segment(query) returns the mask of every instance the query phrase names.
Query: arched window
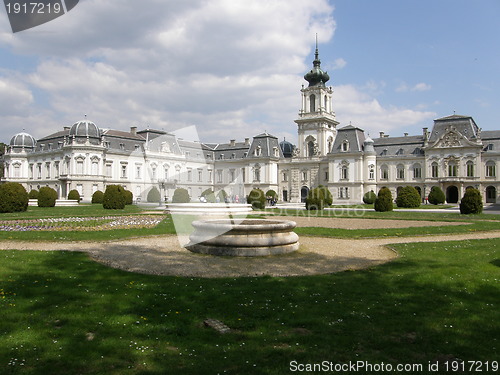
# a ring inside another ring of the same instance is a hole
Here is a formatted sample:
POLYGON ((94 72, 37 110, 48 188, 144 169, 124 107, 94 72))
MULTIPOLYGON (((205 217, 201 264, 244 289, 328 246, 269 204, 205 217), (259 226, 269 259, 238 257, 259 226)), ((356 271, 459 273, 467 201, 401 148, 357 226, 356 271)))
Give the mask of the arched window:
POLYGON ((341 167, 341 179, 346 180, 348 179, 348 166, 345 165, 341 167))
POLYGON ((374 180, 375 178, 375 176, 374 165, 370 165, 369 168, 369 180, 374 180))
POLYGON ((314 94, 311 94, 309 98, 310 98, 310 112, 315 112, 316 110, 316 98, 314 94))
POLYGON ((418 179, 422 177, 422 172, 421 165, 417 163, 413 165, 413 177, 414 179, 418 179))
POLYGON ((466 173, 467 177, 474 177, 474 163, 472 161, 468 161, 466 164, 466 173))
POLYGON ((314 150, 315 146, 313 141, 309 141, 307 145, 308 151, 308 156, 312 157, 313 155, 314 157, 314 150))
POLYGON ((431 175, 433 178, 437 178, 439 175, 439 171, 437 162, 433 162, 431 165, 431 175))
POLYGON ((404 179, 405 177, 405 172, 404 165, 400 164, 398 164, 396 169, 397 173, 397 179, 404 179))
POLYGON ((345 140, 342 142, 341 149, 343 152, 347 152, 349 149, 349 142, 346 140, 345 140))
POLYGON ((495 177, 496 175, 496 166, 494 161, 488 161, 486 164, 486 177, 495 177))
POLYGON ((389 177, 389 171, 387 166, 386 165, 382 165, 380 171, 381 174, 380 175, 382 180, 387 180, 389 177))
POLYGON ((261 168, 259 164, 256 164, 254 168, 254 181, 256 182, 260 182, 261 178, 261 168))
POLYGON ((328 105, 327 107, 328 101, 326 94, 324 97, 324 109, 327 110, 328 110, 328 105))

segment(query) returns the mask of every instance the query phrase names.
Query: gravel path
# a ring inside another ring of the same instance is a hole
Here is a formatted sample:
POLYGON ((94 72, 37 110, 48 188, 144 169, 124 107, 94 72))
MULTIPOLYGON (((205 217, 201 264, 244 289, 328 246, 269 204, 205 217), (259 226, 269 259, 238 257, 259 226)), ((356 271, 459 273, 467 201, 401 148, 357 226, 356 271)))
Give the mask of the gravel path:
MULTIPOLYGON (((34 242, 0 241, 0 249, 34 250, 51 251, 58 250, 87 252, 92 259, 112 267, 132 272, 161 275, 170 275, 194 277, 232 277, 269 275, 274 276, 292 276, 322 274, 365 268, 390 261, 398 255, 386 245, 397 243, 425 242, 477 239, 484 238, 500 238, 500 231, 474 233, 395 238, 365 239, 338 239, 300 236, 300 251, 287 255, 251 258, 231 257, 216 257, 192 253, 180 247, 176 236, 170 235, 105 242, 74 242, 70 243, 58 242, 34 242)), ((367 228, 371 225, 380 225, 380 221, 390 221, 392 225, 399 223, 401 228, 411 226, 407 221, 359 219, 319 218, 302 218, 308 221, 303 222, 297 218, 299 226, 340 226, 342 222, 349 221, 350 226, 354 225, 352 220, 359 220, 358 228, 367 228)), ((444 224, 437 222, 426 222, 426 226, 444 224)))

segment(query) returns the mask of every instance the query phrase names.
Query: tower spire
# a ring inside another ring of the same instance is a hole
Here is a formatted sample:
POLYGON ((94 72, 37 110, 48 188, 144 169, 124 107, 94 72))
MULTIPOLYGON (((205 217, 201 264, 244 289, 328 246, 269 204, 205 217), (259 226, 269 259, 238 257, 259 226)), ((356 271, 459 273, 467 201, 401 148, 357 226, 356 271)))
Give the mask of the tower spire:
POLYGON ((305 80, 309 82, 309 87, 314 86, 325 86, 325 84, 330 78, 327 72, 322 71, 320 67, 321 66, 321 62, 319 58, 319 54, 317 34, 316 32, 315 58, 313 62, 313 69, 307 73, 304 77, 305 80))

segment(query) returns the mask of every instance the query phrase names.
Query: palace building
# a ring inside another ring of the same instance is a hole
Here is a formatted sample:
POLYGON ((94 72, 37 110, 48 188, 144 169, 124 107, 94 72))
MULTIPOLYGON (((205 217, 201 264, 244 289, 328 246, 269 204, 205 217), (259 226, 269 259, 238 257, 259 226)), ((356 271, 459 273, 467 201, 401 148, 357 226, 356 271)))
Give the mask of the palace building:
POLYGON ((5 176, 2 180, 20 182, 28 191, 48 185, 57 191, 60 198, 65 198, 70 190, 77 189, 85 201, 90 201, 92 194, 110 184, 119 184, 132 192, 137 201, 146 201, 148 193, 153 188, 159 189, 162 200, 171 198, 175 189, 179 187, 187 188, 192 200, 197 200, 205 189, 224 190, 232 201, 242 201, 252 188, 277 191, 280 202, 303 202, 309 190, 319 185, 327 186, 334 198, 334 204, 361 203, 363 195, 370 190, 377 192, 382 187, 388 187, 395 198, 400 188, 410 185, 420 191, 423 201, 433 186, 438 186, 445 192, 448 203, 457 203, 469 186, 480 189, 485 203, 496 203, 500 184, 496 167, 500 159, 500 131, 482 131, 470 116, 453 115, 434 120, 431 130, 424 128, 419 135, 390 136, 381 132, 378 138, 372 139, 360 128, 354 125, 340 126, 333 111, 332 88, 326 86, 330 76, 322 70, 317 47, 312 69, 303 77, 309 84, 301 89, 301 106, 296 123, 298 136, 296 145, 264 132, 253 137, 216 144, 188 141, 164 131, 131 127, 128 132, 101 128, 86 118, 60 131, 37 140, 23 132, 13 135, 4 156, 5 176))

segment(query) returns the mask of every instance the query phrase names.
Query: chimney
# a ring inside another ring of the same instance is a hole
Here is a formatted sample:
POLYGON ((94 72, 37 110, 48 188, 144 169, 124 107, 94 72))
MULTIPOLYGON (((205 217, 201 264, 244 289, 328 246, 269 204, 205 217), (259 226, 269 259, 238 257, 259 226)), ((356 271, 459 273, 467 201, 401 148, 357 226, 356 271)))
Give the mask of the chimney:
POLYGON ((245 142, 244 140, 245 144, 246 145, 250 145, 250 138, 245 138, 245 142))
POLYGON ((385 133, 382 131, 379 132, 379 137, 382 138, 383 138, 385 133))
POLYGON ((137 127, 133 126, 134 127, 130 127, 130 133, 133 135, 137 135, 137 127))
POLYGON ((233 147, 236 145, 236 141, 233 139, 231 139, 230 142, 230 146, 233 147))
POLYGON ((424 140, 428 140, 429 136, 428 129, 429 128, 425 127, 423 129, 423 134, 424 140))

